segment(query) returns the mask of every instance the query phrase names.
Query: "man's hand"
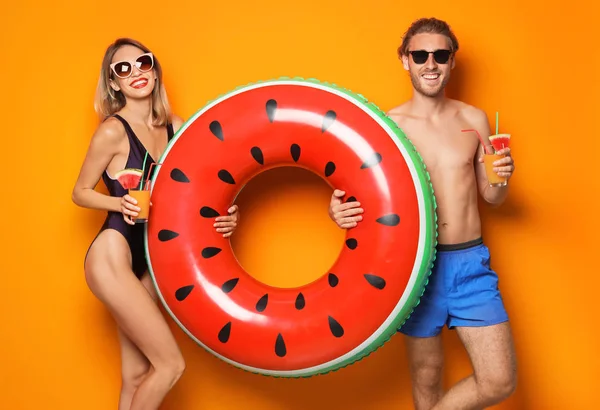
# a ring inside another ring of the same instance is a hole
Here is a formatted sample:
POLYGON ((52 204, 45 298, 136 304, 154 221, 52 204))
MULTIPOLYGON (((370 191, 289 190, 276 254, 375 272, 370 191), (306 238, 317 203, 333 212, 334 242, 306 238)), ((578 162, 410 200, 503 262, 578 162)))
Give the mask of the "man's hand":
MULTIPOLYGON (((515 169, 514 162, 510 152, 510 148, 508 147, 500 150, 495 153, 501 155, 505 155, 505 157, 501 159, 494 161, 494 166, 493 170, 501 177, 506 178, 508 181, 512 175, 515 169)), ((479 158, 479 162, 484 162, 483 155, 479 158)))
POLYGON ((332 193, 329 209, 329 216, 341 229, 349 229, 357 226, 357 223, 363 219, 361 214, 365 211, 360 207, 360 202, 356 201, 342 203, 341 199, 345 194, 345 192, 337 189, 332 193))

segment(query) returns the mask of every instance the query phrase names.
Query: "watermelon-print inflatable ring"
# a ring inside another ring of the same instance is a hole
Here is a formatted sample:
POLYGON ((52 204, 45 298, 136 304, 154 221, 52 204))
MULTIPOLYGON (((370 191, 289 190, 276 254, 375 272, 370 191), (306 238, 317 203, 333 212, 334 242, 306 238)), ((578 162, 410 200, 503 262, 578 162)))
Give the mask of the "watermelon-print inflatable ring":
POLYGON ((336 370, 366 356, 390 338, 409 316, 424 290, 435 255, 436 235, 435 202, 428 175, 419 155, 400 129, 375 106, 360 96, 335 86, 313 80, 283 78, 239 87, 209 103, 184 124, 170 143, 159 162, 152 185, 152 210, 146 229, 147 258, 154 284, 168 313, 193 340, 219 358, 237 367, 260 374, 281 377, 305 377, 336 370), (364 206, 363 221, 355 228, 347 231, 346 245, 333 266, 316 281, 297 288, 276 288, 260 282, 245 272, 236 260, 228 241, 213 229, 214 217, 227 211, 244 184, 260 172, 277 166, 299 166, 317 173, 333 187, 344 190, 364 206))

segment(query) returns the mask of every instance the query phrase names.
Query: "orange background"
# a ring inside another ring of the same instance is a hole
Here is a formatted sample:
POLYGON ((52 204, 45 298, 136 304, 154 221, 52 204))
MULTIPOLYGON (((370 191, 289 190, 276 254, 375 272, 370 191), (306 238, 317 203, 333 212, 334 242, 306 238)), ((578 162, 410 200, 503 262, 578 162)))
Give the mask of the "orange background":
MULTIPOLYGON (((199 1, 90 2, 86 7, 27 0, 4 4, 0 29, 2 96, 0 100, 4 154, 0 167, 2 182, 0 337, 0 407, 7 409, 116 409, 120 380, 118 343, 112 318, 87 289, 83 275, 83 258, 102 221, 103 213, 77 208, 71 201, 71 191, 97 120, 93 111, 93 96, 103 51, 118 36, 131 36, 148 45, 162 61, 170 98, 177 113, 187 119, 208 100, 241 84, 285 75, 311 77, 333 82, 364 95, 386 110, 410 97, 410 83, 394 53, 405 28, 417 17, 433 15, 450 21, 462 45, 448 94, 487 110, 493 129, 494 111, 500 111, 500 132, 512 132, 516 169, 508 202, 499 209, 483 207, 484 233, 512 321, 519 362, 519 384, 516 393, 498 409, 597 409, 597 383, 600 379, 598 347, 598 272, 592 238, 598 231, 596 165, 599 132, 594 117, 598 117, 598 37, 592 3, 574 0, 554 6, 542 1, 491 3, 469 0, 436 3, 356 0, 252 1, 199 1)), ((187 371, 166 400, 163 409, 412 409, 403 340, 397 336, 372 356, 338 373, 304 380, 271 379, 242 372, 214 358, 193 343, 169 320, 187 361, 187 371)), ((234 244, 243 265, 264 280, 273 282, 276 270, 308 280, 326 269, 342 245, 343 235, 328 221, 325 212, 330 191, 324 182, 298 171, 261 176, 240 198, 244 217, 234 244), (297 259, 300 269, 289 271, 289 258, 297 259), (262 204, 255 197, 261 189, 265 194, 262 204), (254 253, 258 237, 264 247, 254 253)), ((444 332, 447 361, 445 383, 452 384, 470 373, 469 361, 454 332, 444 332)))

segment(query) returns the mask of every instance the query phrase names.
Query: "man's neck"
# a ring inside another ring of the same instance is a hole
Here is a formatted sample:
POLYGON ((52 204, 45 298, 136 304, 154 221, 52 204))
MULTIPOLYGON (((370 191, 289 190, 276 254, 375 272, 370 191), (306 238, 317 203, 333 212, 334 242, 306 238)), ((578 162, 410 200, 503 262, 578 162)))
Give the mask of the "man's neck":
POLYGON ((151 97, 139 100, 127 100, 127 103, 123 110, 125 112, 130 116, 133 122, 147 125, 148 127, 152 127, 153 122, 152 109, 152 100, 151 97))
POLYGON ((430 118, 439 116, 444 110, 447 105, 448 101, 443 92, 435 97, 429 97, 424 95, 417 92, 413 92, 412 100, 412 113, 420 117, 426 117, 430 118))

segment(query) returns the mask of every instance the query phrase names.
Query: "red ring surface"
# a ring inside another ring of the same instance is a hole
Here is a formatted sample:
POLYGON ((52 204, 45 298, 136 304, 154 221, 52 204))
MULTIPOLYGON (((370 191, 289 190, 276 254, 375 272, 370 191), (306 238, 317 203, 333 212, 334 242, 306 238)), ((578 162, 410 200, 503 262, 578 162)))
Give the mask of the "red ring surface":
POLYGON ((152 208, 147 230, 147 251, 153 277, 164 303, 189 334, 215 353, 242 365, 263 369, 290 370, 312 367, 334 360, 359 346, 375 332, 388 317, 404 293, 415 263, 419 234, 419 213, 416 189, 405 159, 390 135, 365 109, 334 93, 311 87, 279 84, 255 88, 231 95, 205 110, 184 125, 164 156, 153 185, 152 208), (347 233, 347 238, 358 241, 355 249, 345 246, 334 266, 317 281, 295 289, 278 289, 259 282, 243 271, 234 256, 228 241, 215 231, 213 218, 201 216, 200 208, 209 207, 223 214, 246 182, 262 170, 283 165, 301 166, 320 174, 331 186, 342 189, 359 200, 364 208, 363 221, 347 233), (397 214, 401 220, 395 227, 380 223, 376 219, 389 214, 397 214), (385 279, 385 288, 379 289, 368 282, 365 273, 385 279), (382 161, 371 167, 360 167, 377 152, 382 161), (224 169, 234 178, 235 184, 223 182, 218 175, 224 169), (216 255, 206 258, 201 255, 208 247, 221 249, 216 255), (237 282, 232 290, 225 292, 222 285, 237 277, 237 282), (335 119, 322 127, 327 111, 335 111, 335 119), (294 143, 300 147, 300 157, 294 162, 291 148, 294 143), (256 304, 267 294, 266 309, 259 313, 256 304), (330 317, 343 328, 343 336, 333 331, 330 317), (178 182, 172 178, 173 172, 184 175, 190 182, 178 182), (329 176, 324 175, 329 161, 335 163, 335 171, 329 176), (295 305, 301 292, 306 305, 300 310, 295 305), (277 354, 276 344, 285 343, 285 355, 277 354), (258 153, 259 148, 263 158, 262 166, 251 153, 258 153), (215 121, 219 122, 222 135, 217 132, 215 121))

